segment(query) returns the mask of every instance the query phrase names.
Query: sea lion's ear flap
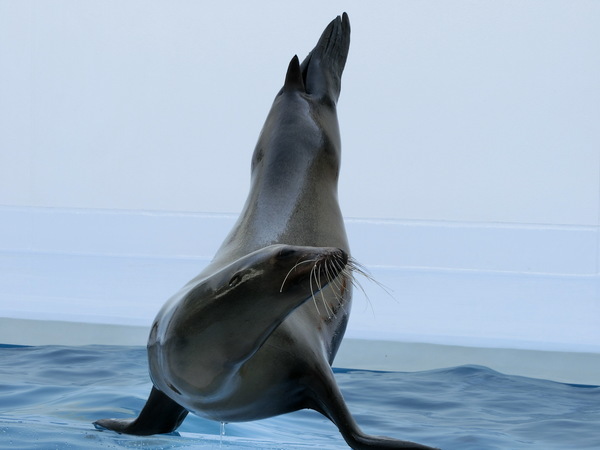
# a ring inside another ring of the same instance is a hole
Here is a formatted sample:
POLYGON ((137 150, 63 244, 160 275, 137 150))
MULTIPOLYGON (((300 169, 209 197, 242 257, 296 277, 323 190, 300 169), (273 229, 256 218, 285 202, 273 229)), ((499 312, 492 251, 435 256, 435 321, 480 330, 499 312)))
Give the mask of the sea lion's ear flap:
POLYGON ((284 92, 300 91, 304 92, 305 88, 299 61, 299 60, 296 54, 290 62, 288 68, 283 89, 284 92))

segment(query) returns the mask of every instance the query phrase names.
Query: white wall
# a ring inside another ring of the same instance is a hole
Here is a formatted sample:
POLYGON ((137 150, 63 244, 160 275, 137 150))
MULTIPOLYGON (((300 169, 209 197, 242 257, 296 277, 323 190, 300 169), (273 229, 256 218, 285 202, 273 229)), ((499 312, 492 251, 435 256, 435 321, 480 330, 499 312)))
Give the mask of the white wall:
MULTIPOLYGON (((598 270, 598 229, 593 227, 467 224, 351 219, 346 224, 354 256, 368 267, 377 281, 387 286, 392 294, 359 276, 368 297, 356 289, 353 309, 346 336, 352 338, 454 345, 600 353, 600 274, 598 270)), ((0 318, 46 320, 148 327, 163 303, 206 265, 237 218, 231 214, 193 214, 47 208, 21 208, 1 207, 0 218, 3 230, 0 246, 0 318)), ((9 342, 21 343, 21 336, 13 336, 9 342)))
POLYGON ((280 87, 290 58, 310 51, 327 22, 346 9, 354 30, 339 108, 344 153, 339 195, 354 254, 397 294, 392 302, 369 286, 371 304, 358 294, 348 336, 446 343, 599 351, 600 273, 600 3, 595 1, 413 2, 303 2, 301 6, 285 2, 223 2, 209 6, 197 1, 0 1, 0 285, 0 317, 59 319, 88 322, 147 325, 166 297, 206 264, 244 203, 249 183, 250 154, 274 96, 280 87), (105 259, 133 257, 132 263, 105 259))
POLYGON ((339 108, 344 156, 340 193, 344 215, 353 217, 599 226, 600 209, 600 58, 600 4, 594 1, 422 2, 303 2, 301 8, 285 2, 219 2, 93 1, 0 2, 0 205, 209 212, 238 212, 241 208, 248 188, 250 155, 271 101, 282 82, 289 58, 297 52, 301 58, 311 49, 327 22, 346 9, 354 30, 339 108))

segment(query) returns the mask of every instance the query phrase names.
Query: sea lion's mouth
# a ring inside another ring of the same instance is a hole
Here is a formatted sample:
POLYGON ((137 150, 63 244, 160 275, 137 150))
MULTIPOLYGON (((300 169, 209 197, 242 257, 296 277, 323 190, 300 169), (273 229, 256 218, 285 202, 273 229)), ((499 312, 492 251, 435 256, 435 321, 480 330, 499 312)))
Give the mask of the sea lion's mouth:
POLYGON ((343 308, 347 301, 349 285, 356 284, 352 273, 364 274, 364 269, 344 251, 338 248, 330 248, 318 253, 307 254, 295 263, 287 273, 280 288, 280 292, 288 291, 295 286, 304 286, 303 290, 308 288, 306 292, 306 300, 312 300, 318 315, 324 318, 334 318, 338 311, 343 308))
POLYGON ((345 268, 348 263, 349 257, 347 253, 340 249, 335 248, 331 248, 318 253, 313 253, 305 254, 297 260, 287 273, 281 285, 280 292, 283 292, 285 287, 295 283, 309 281, 312 294, 320 291, 339 275, 345 268))
POLYGON ((329 318, 335 317, 336 313, 345 302, 345 292, 348 279, 352 279, 352 271, 348 268, 349 257, 347 253, 340 249, 336 249, 335 251, 324 255, 315 262, 311 270, 310 275, 309 282, 312 300, 318 314, 322 316, 320 306, 324 308, 324 314, 329 318), (328 287, 334 296, 325 295, 323 291, 328 287))

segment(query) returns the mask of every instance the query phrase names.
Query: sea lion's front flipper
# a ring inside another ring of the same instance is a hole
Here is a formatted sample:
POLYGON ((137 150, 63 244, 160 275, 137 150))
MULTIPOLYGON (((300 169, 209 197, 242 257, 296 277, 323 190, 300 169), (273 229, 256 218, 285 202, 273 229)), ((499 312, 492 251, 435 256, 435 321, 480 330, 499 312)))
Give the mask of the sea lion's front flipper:
POLYGON ((302 72, 307 93, 324 99, 328 98, 336 104, 340 94, 342 73, 344 69, 348 54, 350 42, 350 25, 348 16, 345 12, 341 17, 339 16, 326 27, 315 47, 304 60, 301 65, 302 72))
POLYGON ((309 407, 318 411, 330 419, 338 428, 346 442, 352 449, 403 449, 426 450, 437 450, 432 447, 408 441, 399 440, 383 436, 376 436, 365 434, 358 426, 351 414, 336 383, 332 370, 327 364, 321 364, 321 369, 316 369, 319 373, 310 378, 310 383, 308 387, 309 407))
POLYGON ((163 393, 154 387, 153 387, 148 399, 144 407, 137 418, 133 419, 101 419, 93 423, 98 428, 102 428, 111 430, 121 433, 137 435, 149 435, 173 432, 180 425, 187 415, 188 411, 163 393))

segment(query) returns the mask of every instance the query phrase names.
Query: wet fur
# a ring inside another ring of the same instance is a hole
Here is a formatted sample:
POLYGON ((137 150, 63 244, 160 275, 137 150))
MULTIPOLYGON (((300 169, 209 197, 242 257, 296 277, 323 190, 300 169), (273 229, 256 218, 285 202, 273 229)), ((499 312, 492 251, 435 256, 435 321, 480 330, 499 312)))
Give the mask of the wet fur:
POLYGON ((385 448, 430 449, 426 446, 385 437, 370 436, 361 431, 348 410, 330 367, 343 337, 351 307, 353 273, 362 271, 351 259, 344 266, 335 258, 322 259, 317 255, 298 259, 283 272, 280 268, 267 274, 261 289, 251 288, 247 297, 227 292, 227 284, 246 263, 264 266, 274 244, 312 247, 320 255, 324 248, 341 249, 347 256, 350 252, 337 196, 341 148, 336 108, 350 41, 350 25, 346 13, 329 23, 315 47, 302 63, 295 56, 290 62, 283 87, 276 97, 259 137, 252 159, 251 186, 247 201, 237 222, 210 264, 160 309, 151 331, 148 346, 150 371, 154 386, 140 415, 133 419, 104 419, 96 422, 96 426, 124 433, 143 435, 170 432, 178 427, 189 411, 210 419, 226 422, 254 420, 306 408, 317 410, 335 423, 349 446, 356 449, 381 449, 385 448), (307 285, 298 291, 290 279, 308 265, 307 285), (212 307, 211 289, 234 302, 236 307, 220 304, 212 307), (220 350, 210 352, 216 345, 220 350))

